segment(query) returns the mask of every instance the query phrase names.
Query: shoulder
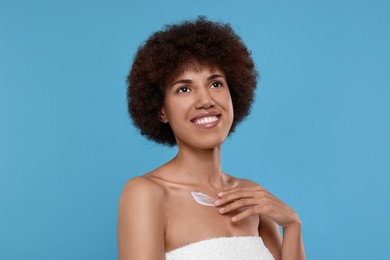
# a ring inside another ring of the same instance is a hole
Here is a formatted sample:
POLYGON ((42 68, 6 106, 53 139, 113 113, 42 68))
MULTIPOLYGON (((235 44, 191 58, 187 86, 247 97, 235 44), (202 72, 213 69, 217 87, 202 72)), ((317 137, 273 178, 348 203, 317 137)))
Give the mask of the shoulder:
POLYGON ((139 215, 148 213, 161 215, 163 213, 164 197, 164 191, 163 187, 149 178, 145 176, 139 176, 127 181, 122 190, 119 201, 119 208, 120 212, 126 212, 139 215))
POLYGON ((165 228, 164 207, 164 189, 159 185, 147 177, 146 176, 136 177, 126 182, 122 190, 119 202, 118 215, 118 245, 119 259, 160 259, 164 252, 164 232, 165 228), (147 246, 148 250, 144 250, 147 246))
POLYGON ((233 176, 225 173, 226 179, 227 180, 226 182, 230 185, 228 186, 235 187, 239 186, 242 187, 258 186, 260 185, 255 182, 247 179, 239 178, 233 176))
POLYGON ((133 218, 135 216, 142 217, 146 217, 151 220, 155 219, 157 215, 160 220, 164 209, 163 210, 164 202, 164 191, 163 187, 149 178, 145 176, 139 176, 127 181, 122 190, 119 201, 119 213, 121 218, 121 213, 130 217, 126 220, 133 218))
POLYGON ((246 179, 238 179, 239 185, 242 186, 259 186, 259 184, 253 181, 246 179))
POLYGON ((133 198, 144 200, 161 200, 164 194, 164 190, 162 186, 157 183, 150 178, 146 176, 139 176, 134 178, 127 181, 122 190, 120 199, 125 200, 133 198))

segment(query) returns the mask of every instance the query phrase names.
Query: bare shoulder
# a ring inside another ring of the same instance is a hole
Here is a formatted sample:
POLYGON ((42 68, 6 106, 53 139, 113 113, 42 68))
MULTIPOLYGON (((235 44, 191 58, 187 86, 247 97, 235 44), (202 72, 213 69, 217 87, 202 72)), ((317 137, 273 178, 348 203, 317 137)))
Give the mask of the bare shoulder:
POLYGON ((253 181, 246 179, 239 179, 240 185, 241 186, 258 186, 259 184, 253 181))
POLYGON ((163 199, 164 191, 163 187, 154 181, 146 175, 140 176, 134 178, 127 181, 122 190, 120 200, 136 199, 139 200, 158 200, 159 202, 163 199))
POLYGON ((229 175, 225 173, 227 181, 230 185, 228 186, 235 187, 239 186, 242 187, 246 187, 257 186, 259 185, 255 182, 247 179, 239 178, 229 175))
POLYGON ((157 183, 153 181, 149 178, 145 176, 139 176, 127 181, 123 188, 121 192, 119 203, 119 212, 128 211, 136 211, 138 215, 145 211, 157 213, 162 213, 163 208, 162 207, 164 199, 164 189, 157 183))
POLYGON ((118 251, 120 260, 131 259, 163 259, 165 250, 164 241, 165 222, 164 213, 164 189, 157 183, 145 176, 140 176, 127 181, 122 190, 119 202, 118 215, 118 251))

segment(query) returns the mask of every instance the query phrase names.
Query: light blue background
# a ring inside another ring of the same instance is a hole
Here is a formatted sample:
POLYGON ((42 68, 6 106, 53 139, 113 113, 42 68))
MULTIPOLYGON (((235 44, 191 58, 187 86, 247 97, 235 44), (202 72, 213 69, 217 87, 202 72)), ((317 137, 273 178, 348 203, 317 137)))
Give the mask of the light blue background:
POLYGON ((125 79, 138 45, 163 25, 202 14, 214 19, 230 23, 247 44, 262 75, 252 113, 224 145, 223 169, 231 174, 259 182, 298 212, 303 223, 303 232, 308 259, 388 259, 390 166, 389 112, 390 84, 390 6, 388 1, 169 1, 22 1, 0 0, 0 259, 10 260, 23 259, 116 259, 116 223, 118 198, 123 185, 129 178, 148 172, 171 158, 176 151, 149 142, 137 133, 127 116, 125 79))

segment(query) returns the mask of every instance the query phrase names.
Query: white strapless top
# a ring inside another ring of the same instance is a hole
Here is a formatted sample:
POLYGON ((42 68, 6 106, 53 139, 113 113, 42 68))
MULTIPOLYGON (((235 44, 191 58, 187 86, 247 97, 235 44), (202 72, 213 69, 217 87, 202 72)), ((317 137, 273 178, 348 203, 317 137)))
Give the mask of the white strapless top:
POLYGON ((166 253, 166 260, 273 260, 273 257, 262 241, 261 237, 253 236, 238 236, 234 237, 221 237, 213 238, 192 243, 178 248, 166 253))

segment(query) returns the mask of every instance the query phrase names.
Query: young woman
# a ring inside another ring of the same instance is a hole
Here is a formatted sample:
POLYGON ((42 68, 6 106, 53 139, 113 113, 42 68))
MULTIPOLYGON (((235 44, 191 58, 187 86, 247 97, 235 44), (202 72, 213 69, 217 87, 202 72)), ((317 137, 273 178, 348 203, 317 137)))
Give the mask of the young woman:
MULTIPOLYGON (((296 212, 259 185, 251 181, 234 177, 221 170, 221 146, 227 136, 233 132, 237 124, 248 115, 253 99, 257 76, 250 53, 229 25, 209 21, 201 17, 194 21, 187 21, 166 27, 161 31, 155 33, 140 47, 134 60, 128 80, 129 111, 135 126, 139 128, 142 134, 155 142, 178 147, 178 154, 164 165, 142 176, 129 180, 123 189, 119 204, 118 235, 119 260, 196 259, 225 259, 305 259, 300 220, 296 212), (278 225, 283 228, 283 238, 279 232, 278 225)), ((240 151, 237 156, 244 156, 240 151)))

